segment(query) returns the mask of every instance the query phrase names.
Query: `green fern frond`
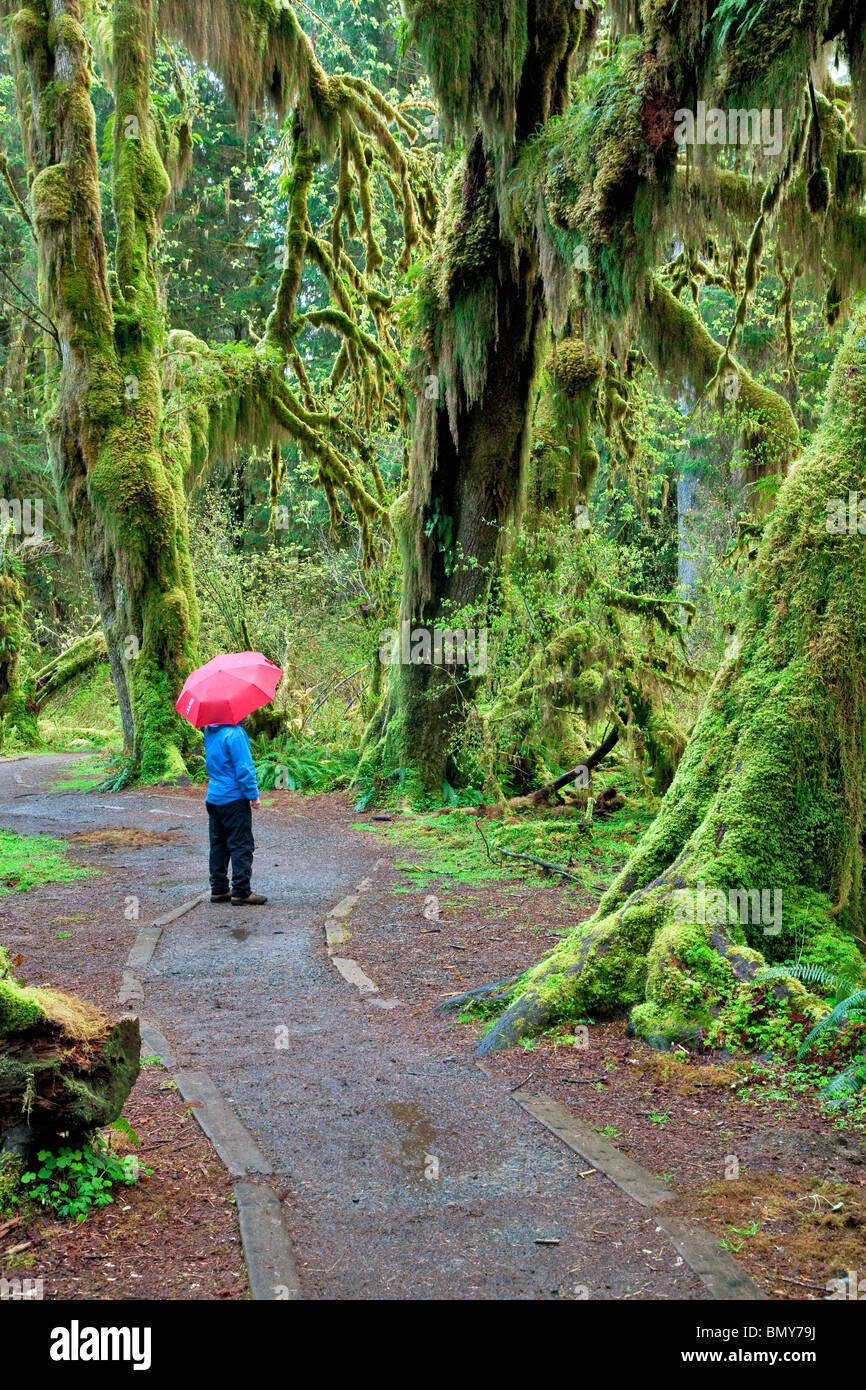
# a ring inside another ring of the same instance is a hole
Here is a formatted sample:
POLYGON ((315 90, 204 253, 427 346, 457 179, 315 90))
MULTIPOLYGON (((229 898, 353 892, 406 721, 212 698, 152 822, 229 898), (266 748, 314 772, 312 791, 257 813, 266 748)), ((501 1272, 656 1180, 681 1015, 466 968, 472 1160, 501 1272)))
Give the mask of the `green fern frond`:
POLYGON ((775 966, 761 970, 756 977, 756 982, 761 983, 771 979, 778 979, 789 977, 798 979, 805 983, 818 984, 822 986, 837 989, 843 984, 849 983, 822 967, 812 962, 799 962, 790 964, 775 966))
POLYGON ((801 1060, 815 1039, 829 1029, 836 1029, 844 1018, 853 1010, 861 1010, 866 1008, 866 989, 856 991, 838 1003, 832 1011, 816 1025, 804 1041, 797 1055, 799 1061, 801 1060))
POLYGON ((822 1091, 823 1098, 832 1104, 837 1104, 854 1097, 860 1093, 866 1083, 866 1066, 861 1062, 857 1067, 839 1073, 829 1081, 822 1091))

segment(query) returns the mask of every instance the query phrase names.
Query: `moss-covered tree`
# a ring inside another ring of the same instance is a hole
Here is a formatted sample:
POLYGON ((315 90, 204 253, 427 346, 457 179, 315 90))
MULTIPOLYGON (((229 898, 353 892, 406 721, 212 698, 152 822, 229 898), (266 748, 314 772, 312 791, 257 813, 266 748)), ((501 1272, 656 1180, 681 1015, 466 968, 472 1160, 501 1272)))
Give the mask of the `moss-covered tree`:
MULTIPOLYGON (((862 936, 864 925, 863 797, 866 642, 863 595, 866 584, 866 551, 859 531, 828 529, 828 502, 862 489, 866 424, 866 312, 858 313, 835 364, 824 422, 813 443, 793 467, 766 527, 750 577, 736 653, 720 670, 661 811, 593 916, 529 974, 514 1001, 481 1046, 484 1052, 504 1045, 563 1016, 630 1008, 637 1031, 653 1037, 689 1039, 707 1028, 738 982, 755 977, 767 945, 763 924, 730 925, 728 912, 707 911, 704 922, 687 920, 688 894, 722 892, 726 904, 731 890, 780 890, 787 927, 796 923, 811 956, 846 973, 858 967, 854 935, 862 936)), ((805 1003, 801 985, 789 984, 805 1003)))
POLYGON ((315 463, 335 522, 339 522, 341 492, 358 517, 368 558, 373 550, 372 524, 384 517, 384 491, 365 432, 378 414, 402 418, 395 346, 389 325, 393 299, 379 277, 384 258, 374 227, 373 186, 383 180, 402 224, 403 268, 433 219, 435 202, 426 161, 409 149, 416 127, 367 82, 349 74, 329 78, 290 6, 277 0, 208 4, 164 0, 157 17, 151 0, 113 0, 107 10, 86 0, 26 0, 18 7, 3 0, 10 26, 18 108, 29 178, 29 212, 38 245, 41 307, 51 327, 45 336, 47 432, 55 482, 73 547, 87 568, 97 599, 128 748, 147 781, 181 776, 193 731, 172 712, 176 694, 196 658, 198 617, 187 539, 186 490, 207 463, 244 442, 266 447, 272 459, 273 495, 281 472, 280 442, 292 438, 315 463), (252 110, 294 116, 284 265, 273 311, 261 341, 225 348, 170 329, 159 263, 160 226, 172 186, 183 178, 193 148, 184 92, 174 119, 153 99, 152 72, 158 25, 162 36, 179 37, 221 76, 242 125, 252 110), (112 208, 117 237, 113 249, 104 240, 92 90, 94 58, 113 96, 112 208), (300 333, 325 327, 341 342, 327 392, 314 391, 298 347, 300 333), (328 237, 310 225, 308 200, 317 165, 332 155, 339 160, 338 196, 328 237), (314 264, 327 286, 327 304, 301 311, 298 300, 304 266, 314 264), (367 262, 359 268, 344 247, 344 229, 364 240, 367 262), (354 385, 354 417, 333 400, 343 378, 354 385))
POLYGON ((35 700, 23 672, 21 659, 26 629, 25 604, 15 558, 0 544, 0 746, 7 730, 16 729, 25 743, 36 744, 38 731, 35 700))
MULTIPOLYGON (((733 378, 734 409, 757 475, 790 470, 763 533, 749 581, 734 657, 722 666, 657 819, 596 911, 524 979, 481 1047, 488 1052, 566 1016, 630 1008, 638 1032, 663 1039, 704 1036, 736 985, 754 977, 776 929, 729 914, 731 892, 781 891, 786 939, 808 944, 810 956, 848 972, 858 965, 854 935, 863 936, 863 593, 864 559, 859 535, 827 530, 827 504, 862 487, 864 407, 864 316, 857 312, 834 369, 824 422, 816 439, 801 456, 790 410, 782 398, 759 387, 736 361, 735 351, 769 233, 802 258, 801 272, 828 283, 827 312, 832 321, 845 311, 863 273, 854 248, 862 245, 863 154, 854 135, 863 101, 861 78, 865 15, 860 6, 671 5, 646 3, 629 49, 616 51, 587 88, 587 104, 539 135, 517 169, 515 217, 539 228, 552 309, 573 264, 575 245, 586 247, 577 286, 586 331, 599 349, 636 336, 672 387, 714 394, 733 378), (679 160, 673 141, 673 113, 700 99, 735 108, 780 104, 788 118, 781 158, 756 185, 740 167, 679 160), (740 257, 736 316, 727 344, 715 344, 677 293, 652 271, 665 235, 679 234, 700 247, 706 233, 752 220, 740 257), (842 96, 831 82, 832 102, 809 89, 831 40, 847 53, 853 81, 842 96)), ((807 1015, 815 1005, 794 980, 787 987, 807 1015)), ((634 29, 632 7, 616 5, 613 21, 634 29)))

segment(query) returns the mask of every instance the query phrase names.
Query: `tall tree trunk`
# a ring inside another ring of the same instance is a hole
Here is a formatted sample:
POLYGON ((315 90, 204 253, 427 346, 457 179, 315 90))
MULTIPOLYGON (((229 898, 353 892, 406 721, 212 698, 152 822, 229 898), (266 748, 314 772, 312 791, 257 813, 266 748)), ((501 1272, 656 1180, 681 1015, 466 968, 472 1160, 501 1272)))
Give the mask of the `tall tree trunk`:
POLYGON ((19 577, 12 561, 0 559, 0 747, 7 731, 15 727, 23 741, 34 746, 38 741, 38 727, 35 703, 32 698, 32 691, 22 679, 21 664, 21 651, 25 633, 25 606, 19 577))
MULTIPOLYGON (((739 980, 753 978, 767 951, 788 960, 803 949, 843 975, 855 973, 861 964, 852 933, 863 936, 866 911, 864 872, 864 785, 866 781, 866 544, 849 497, 862 489, 866 432, 866 312, 861 308, 833 367, 825 418, 815 440, 788 475, 764 532, 746 595, 736 655, 721 668, 658 816, 591 918, 528 974, 512 1004, 481 1044, 481 1052, 496 1050, 563 1017, 606 1014, 629 1007, 637 1031, 654 1039, 693 1038, 705 1032, 739 980), (751 899, 745 924, 741 898, 732 911, 731 893, 766 892, 759 923, 751 899)), ((808 1015, 811 1005, 802 987, 792 980, 787 987, 808 1015)))
POLYGON ((154 32, 151 0, 117 0, 113 7, 114 133, 114 209, 117 226, 116 269, 109 274, 103 233, 88 52, 78 0, 27 0, 12 18, 18 103, 25 151, 32 177, 30 196, 39 252, 41 301, 58 334, 46 336, 48 440, 57 491, 75 552, 81 557, 94 584, 127 744, 147 781, 181 776, 193 732, 173 712, 174 699, 196 655, 197 611, 189 559, 182 467, 161 440, 163 420, 158 353, 164 330, 164 312, 154 260, 160 213, 170 191, 148 98, 154 32))
MULTIPOLYGON (((420 349, 415 358, 418 389, 409 488, 391 512, 402 555, 401 621, 432 636, 435 630, 483 626, 487 594, 505 526, 520 500, 529 441, 536 380, 547 336, 542 280, 534 246, 517 246, 505 212, 504 185, 517 150, 562 106, 567 94, 569 60, 587 17, 568 0, 509 4, 495 23, 502 32, 501 44, 486 45, 483 33, 460 36, 459 44, 491 49, 477 60, 491 65, 490 83, 510 106, 510 119, 503 111, 497 123, 487 110, 452 188, 435 252, 421 287, 420 349), (523 59, 518 71, 506 70, 523 38, 523 59)), ((399 662, 382 708, 369 730, 362 768, 398 765, 405 769, 407 793, 417 802, 439 797, 455 728, 474 682, 465 665, 399 662)), ((455 111, 472 103, 467 90, 454 91, 440 75, 443 120, 456 121, 455 111)), ((438 63, 445 37, 435 29, 440 20, 421 15, 419 32, 438 63)), ((422 6, 408 5, 409 16, 417 18, 422 6)))

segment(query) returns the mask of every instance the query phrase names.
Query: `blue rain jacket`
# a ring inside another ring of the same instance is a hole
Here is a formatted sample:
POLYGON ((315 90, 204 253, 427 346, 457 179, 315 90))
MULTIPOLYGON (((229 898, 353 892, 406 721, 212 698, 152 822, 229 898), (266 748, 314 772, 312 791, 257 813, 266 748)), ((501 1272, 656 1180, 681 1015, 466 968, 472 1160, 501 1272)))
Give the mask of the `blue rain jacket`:
POLYGON ((252 801, 257 800, 259 795, 255 770, 252 758, 249 739, 244 729, 239 725, 210 725, 205 727, 204 736, 206 767, 209 783, 206 801, 214 805, 222 805, 241 799, 252 801))

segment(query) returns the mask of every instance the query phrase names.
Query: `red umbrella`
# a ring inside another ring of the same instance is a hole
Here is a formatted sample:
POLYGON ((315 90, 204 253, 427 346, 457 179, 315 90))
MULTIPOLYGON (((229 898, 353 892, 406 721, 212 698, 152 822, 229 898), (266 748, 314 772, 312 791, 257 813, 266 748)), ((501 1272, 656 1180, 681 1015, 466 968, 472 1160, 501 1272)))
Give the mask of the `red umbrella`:
POLYGON ((174 709, 198 729, 210 724, 236 724, 253 711, 271 701, 282 673, 281 669, 259 652, 243 652, 220 655, 189 674, 174 709))

